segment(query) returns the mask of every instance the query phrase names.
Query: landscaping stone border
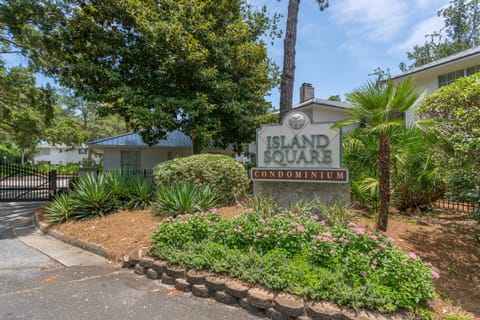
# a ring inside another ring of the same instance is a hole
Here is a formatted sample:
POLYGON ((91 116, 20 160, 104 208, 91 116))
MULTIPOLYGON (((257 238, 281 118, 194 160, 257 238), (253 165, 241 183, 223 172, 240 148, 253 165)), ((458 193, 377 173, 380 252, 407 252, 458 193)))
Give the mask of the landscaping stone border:
MULTIPOLYGON (((257 285, 253 286, 240 280, 216 274, 212 272, 203 270, 187 269, 183 267, 170 265, 165 261, 148 256, 148 248, 134 249, 129 255, 121 258, 121 267, 132 269, 138 274, 154 280, 160 280, 163 284, 172 286, 180 291, 189 292, 198 297, 207 298, 213 298, 217 301, 228 305, 239 306, 254 316, 265 317, 274 320, 405 320, 414 318, 407 312, 398 312, 388 315, 383 315, 377 312, 363 309, 356 311, 352 309, 339 306, 327 301, 308 301, 298 296, 269 290, 257 285)), ((55 230, 50 229, 48 225, 41 222, 37 213, 34 213, 34 223, 40 231, 61 241, 109 259, 111 258, 106 249, 99 245, 86 242, 63 234, 55 230)))
POLYGON ((140 274, 152 279, 161 279, 161 283, 173 286, 179 291, 190 292, 197 297, 212 298, 221 303, 238 306, 255 316, 265 317, 275 320, 385 320, 398 320, 413 319, 409 312, 398 312, 388 315, 383 315, 377 312, 363 309, 356 311, 352 309, 339 306, 327 301, 310 301, 298 296, 281 292, 275 292, 257 285, 252 285, 245 282, 222 275, 218 275, 212 272, 201 270, 189 269, 175 265, 169 265, 166 261, 155 259, 149 256, 147 249, 134 249, 129 256, 122 257, 122 267, 133 269, 135 273, 140 274))
POLYGON ((86 250, 95 254, 103 257, 111 261, 111 257, 105 248, 97 244, 85 242, 76 238, 71 237, 67 236, 62 233, 52 229, 46 224, 40 221, 39 213, 34 212, 33 217, 34 215, 34 223, 37 228, 43 233, 48 235, 58 240, 79 248, 86 250))

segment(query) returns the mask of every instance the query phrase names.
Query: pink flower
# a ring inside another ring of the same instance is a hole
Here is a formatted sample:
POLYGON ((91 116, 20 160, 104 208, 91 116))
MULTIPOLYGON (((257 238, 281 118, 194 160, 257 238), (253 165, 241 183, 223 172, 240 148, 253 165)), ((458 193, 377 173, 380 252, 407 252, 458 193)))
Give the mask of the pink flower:
POLYGON ((387 240, 392 243, 395 241, 393 238, 389 237, 388 236, 387 240))
POLYGON ((217 208, 213 208, 209 211, 213 214, 215 214, 219 211, 218 210, 217 208))
POLYGON ((439 273, 435 272, 437 271, 431 270, 430 272, 433 279, 439 279, 440 276, 439 273))
POLYGON ((289 232, 289 234, 295 234, 296 232, 296 230, 295 229, 291 229, 289 232))
POLYGON ((353 222, 349 222, 348 225, 350 227, 357 227, 357 224, 353 222))
POLYGON ((373 234, 370 238, 371 240, 376 241, 377 239, 378 238, 374 235, 373 234))
POLYGON ((374 270, 376 269, 376 266, 375 265, 371 265, 371 269, 374 270))
POLYGON ((356 232, 358 235, 362 235, 365 234, 365 230, 362 228, 356 228, 356 232))
POLYGON ((257 237, 261 237, 263 235, 259 232, 257 232, 256 235, 257 237))
POLYGON ((384 244, 382 243, 378 245, 383 249, 386 249, 388 247, 384 244))
POLYGON ((327 237, 331 237, 332 236, 331 232, 328 231, 323 233, 321 234, 327 237))
POLYGON ((264 238, 268 238, 270 236, 268 234, 264 234, 263 236, 264 238))
POLYGON ((291 221, 290 226, 294 227, 298 225, 299 224, 295 222, 292 222, 291 221))
POLYGON ((411 252, 409 252, 408 255, 411 259, 416 259, 417 257, 415 253, 411 252))
POLYGON ((314 214, 311 218, 315 220, 318 220, 319 218, 319 216, 315 214, 315 216, 314 214))
POLYGON ((260 218, 259 221, 260 223, 264 223, 266 221, 262 218, 260 218))
POLYGON ((376 265, 378 262, 378 260, 377 259, 373 259, 372 261, 373 262, 371 263, 376 265))
POLYGON ((319 222, 320 225, 325 226, 326 224, 327 223, 323 220, 319 222))
POLYGON ((335 252, 332 248, 330 251, 330 254, 333 254, 335 252))
POLYGON ((280 230, 279 232, 280 234, 284 234, 285 231, 284 230, 280 230))
POLYGON ((368 276, 367 275, 367 272, 363 271, 362 273, 361 271, 361 275, 364 277, 368 276))
POLYGON ((303 226, 301 226, 298 228, 300 232, 305 232, 305 227, 303 226))

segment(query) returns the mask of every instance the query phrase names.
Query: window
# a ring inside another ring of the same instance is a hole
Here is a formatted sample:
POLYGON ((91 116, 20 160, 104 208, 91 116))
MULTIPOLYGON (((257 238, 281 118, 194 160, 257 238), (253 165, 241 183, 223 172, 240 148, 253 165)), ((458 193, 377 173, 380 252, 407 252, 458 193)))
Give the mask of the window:
POLYGON ((445 74, 439 76, 438 78, 439 88, 446 85, 450 84, 454 82, 458 79, 465 76, 469 76, 474 74, 480 71, 480 65, 475 65, 477 66, 470 67, 468 68, 455 71, 445 74))
POLYGON ((87 149, 82 149, 82 148, 78 150, 78 154, 87 154, 87 149))
POLYGON ((466 76, 470 76, 480 71, 480 65, 477 65, 466 69, 466 76))
POLYGON ((50 149, 40 149, 36 152, 37 156, 49 156, 50 154, 50 149))
POLYGON ((121 151, 121 169, 125 171, 139 170, 140 168, 140 152, 138 151, 121 151))

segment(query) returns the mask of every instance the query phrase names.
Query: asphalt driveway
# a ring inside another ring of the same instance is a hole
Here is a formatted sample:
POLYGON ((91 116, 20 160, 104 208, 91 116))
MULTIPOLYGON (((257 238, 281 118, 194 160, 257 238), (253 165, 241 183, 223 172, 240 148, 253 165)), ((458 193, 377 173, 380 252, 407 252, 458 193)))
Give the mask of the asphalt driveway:
POLYGON ((239 320, 256 318, 242 309, 227 306, 208 299, 203 299, 177 291, 160 283, 135 274, 129 271, 110 264, 102 258, 69 246, 51 238, 40 235, 33 225, 32 211, 42 203, 0 203, 0 319, 112 319, 161 319, 184 320, 191 319, 224 319, 239 320))

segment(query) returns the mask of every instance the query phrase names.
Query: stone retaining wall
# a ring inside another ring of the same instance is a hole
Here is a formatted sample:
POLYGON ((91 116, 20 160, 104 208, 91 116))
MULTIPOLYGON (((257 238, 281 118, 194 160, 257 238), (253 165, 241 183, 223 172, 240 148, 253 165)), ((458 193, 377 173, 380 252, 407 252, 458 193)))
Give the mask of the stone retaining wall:
POLYGON ((413 319, 407 312, 389 315, 385 315, 367 310, 355 311, 351 309, 342 307, 327 301, 309 301, 297 296, 281 292, 276 292, 232 278, 220 275, 207 271, 200 271, 193 269, 188 270, 182 267, 169 265, 166 261, 158 260, 148 256, 148 249, 136 249, 128 256, 122 258, 122 267, 134 269, 134 272, 152 279, 159 280, 164 284, 174 286, 178 291, 190 292, 197 297, 212 298, 221 303, 239 306, 251 314, 276 320, 288 320, 292 319, 305 320, 325 320, 329 319, 342 320, 390 320, 413 319))

